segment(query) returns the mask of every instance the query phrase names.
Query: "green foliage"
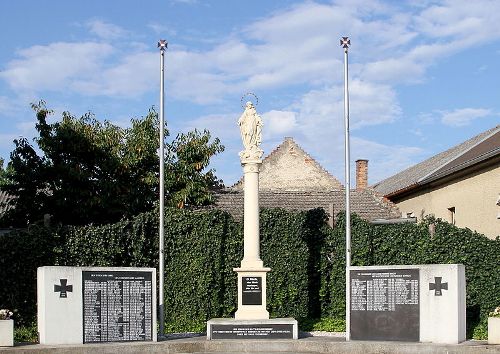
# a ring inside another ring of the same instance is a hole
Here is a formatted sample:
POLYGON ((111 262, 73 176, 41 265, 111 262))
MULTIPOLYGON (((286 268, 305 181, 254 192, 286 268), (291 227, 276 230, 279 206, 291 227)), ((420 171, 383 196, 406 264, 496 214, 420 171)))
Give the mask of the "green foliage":
POLYGON ((261 230, 261 255, 265 265, 273 270, 268 274, 267 289, 268 309, 272 317, 319 317, 319 272, 317 260, 323 243, 324 234, 320 230, 326 219, 326 215, 322 209, 317 209, 306 212, 297 213, 278 209, 271 209, 262 211, 260 216, 261 230))
POLYGON ((177 137, 168 147, 169 153, 172 158, 172 160, 167 171, 167 184, 166 188, 170 191, 170 205, 182 208, 186 206, 199 206, 212 204, 213 198, 210 192, 212 189, 222 187, 222 181, 218 180, 213 169, 202 172, 208 167, 211 157, 224 151, 224 146, 220 145, 220 141, 217 137, 211 142, 211 134, 206 130, 200 132, 196 129, 186 134, 181 133, 177 137))
POLYGON ((25 231, 14 231, 8 234, 0 235, 0 278, 2 281, 0 288, 0 308, 10 308, 14 313, 14 318, 17 324, 21 325, 27 325, 31 322, 36 311, 36 283, 37 267, 54 264, 55 260, 53 249, 60 243, 58 236, 53 234, 47 228, 37 226, 33 226, 25 231))
POLYGON ((467 329, 468 333, 472 331, 472 338, 478 340, 487 340, 488 338, 488 328, 487 323, 486 321, 482 321, 477 324, 477 325, 473 326, 467 325, 467 329))
POLYGON ((2 158, 0 158, 0 188, 1 190, 2 186, 6 185, 8 181, 7 176, 7 172, 4 167, 4 159, 2 158))
MULTIPOLYGON (((131 120, 131 128, 122 128, 107 121, 101 122, 89 113, 77 118, 63 111, 61 120, 49 125, 48 118, 52 112, 42 102, 31 105, 36 114, 38 138, 34 139, 42 154, 38 155, 36 149, 24 138, 14 140, 15 146, 7 172, 0 168, 0 187, 16 197, 14 206, 1 222, 9 226, 23 226, 43 219, 44 214, 53 215, 53 222, 65 225, 105 224, 127 218, 152 209, 158 200, 159 170, 159 159, 157 153, 159 146, 159 124, 156 112, 151 109, 145 117, 131 120)), ((172 205, 189 206, 207 205, 212 202, 211 191, 222 184, 211 169, 206 171, 211 157, 224 150, 218 139, 212 140, 209 131, 202 132, 195 131, 178 135, 173 142, 165 145, 166 181, 166 198, 172 205)))
POLYGON ((38 340, 38 335, 37 326, 34 322, 28 325, 22 326, 18 326, 17 322, 15 322, 14 335, 14 342, 17 343, 36 343, 38 340))
MULTIPOLYGON (((300 319, 302 329, 340 331, 345 325, 345 250, 344 215, 338 215, 336 228, 326 227, 324 210, 293 212, 280 209, 262 210, 260 217, 261 253, 263 263, 273 269, 268 274, 267 291, 268 309, 272 317, 293 316, 300 319)), ((165 256, 165 302, 166 328, 170 331, 200 331, 204 329, 205 321, 214 317, 231 317, 236 310, 237 278, 233 268, 239 266, 242 258, 243 229, 241 224, 235 222, 229 214, 216 210, 193 210, 170 208, 166 211, 165 256)), ((158 211, 154 210, 117 223, 97 226, 47 228, 34 226, 23 232, 18 231, 0 236, 0 277, 3 281, 0 291, 0 308, 13 308, 17 324, 28 327, 36 313, 36 267, 46 265, 100 266, 158 266, 158 211)), ((440 220, 428 219, 418 224, 380 225, 374 226, 352 215, 352 265, 462 263, 466 266, 467 289, 467 323, 468 337, 484 338, 487 316, 500 302, 500 239, 492 240, 466 229, 461 229, 440 220), (428 231, 431 224, 435 231, 432 236, 428 231)))
POLYGON ((194 212, 171 209, 167 215, 165 241, 165 312, 167 328, 173 331, 194 331, 204 327, 206 320, 215 317, 227 317, 232 315, 236 309, 236 274, 232 269, 238 265, 241 256, 242 242, 239 227, 228 214, 217 210, 206 212, 194 212))
POLYGON ((300 330, 308 332, 315 331, 338 332, 345 332, 346 328, 345 318, 338 318, 326 317, 324 318, 312 319, 308 318, 299 320, 299 326, 300 330))
MULTIPOLYGON (((464 264, 466 271, 466 297, 468 332, 468 338, 478 331, 475 328, 485 322, 488 315, 500 302, 500 239, 493 240, 468 229, 461 229, 439 219, 429 218, 418 224, 372 225, 353 215, 352 220, 352 265, 367 265, 450 264, 464 264), (431 224, 436 232, 431 236, 429 230, 431 224)), ((322 263, 322 313, 335 318, 345 313, 345 254, 344 215, 339 215, 336 229, 328 230, 322 263)))

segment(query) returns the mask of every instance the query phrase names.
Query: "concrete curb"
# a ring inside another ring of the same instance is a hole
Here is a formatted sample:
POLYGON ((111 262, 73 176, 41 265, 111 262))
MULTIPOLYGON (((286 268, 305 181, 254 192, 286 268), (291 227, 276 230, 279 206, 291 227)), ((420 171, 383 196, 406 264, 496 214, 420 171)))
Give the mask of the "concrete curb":
POLYGON ((63 345, 55 346, 35 344, 22 344, 8 348, 0 348, 0 353, 27 354, 105 354, 118 353, 122 354, 135 353, 252 353, 328 353, 367 354, 371 353, 382 354, 407 354, 411 353, 452 354, 500 354, 500 345, 489 345, 484 341, 469 341, 456 345, 424 343, 380 342, 365 342, 357 341, 345 342, 344 338, 332 337, 309 337, 296 340, 249 340, 245 341, 227 340, 217 340, 207 341, 205 336, 193 338, 175 339, 158 342, 137 343, 139 342, 77 345, 63 345))

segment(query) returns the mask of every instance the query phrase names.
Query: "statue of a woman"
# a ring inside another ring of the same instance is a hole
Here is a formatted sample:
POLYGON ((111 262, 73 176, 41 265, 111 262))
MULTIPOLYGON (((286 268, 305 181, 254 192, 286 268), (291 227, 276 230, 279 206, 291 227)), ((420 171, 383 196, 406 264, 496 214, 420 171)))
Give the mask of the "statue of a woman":
POLYGON ((263 124, 261 118, 258 114, 252 102, 247 102, 245 110, 237 122, 239 123, 241 136, 245 150, 239 153, 241 158, 260 158, 264 152, 259 147, 262 140, 262 128, 263 124))

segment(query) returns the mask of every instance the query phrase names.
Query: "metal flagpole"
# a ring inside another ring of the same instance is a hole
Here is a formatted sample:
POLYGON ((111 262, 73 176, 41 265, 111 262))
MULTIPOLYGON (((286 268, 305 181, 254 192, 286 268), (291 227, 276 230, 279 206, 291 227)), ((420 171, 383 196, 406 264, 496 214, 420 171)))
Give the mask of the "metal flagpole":
POLYGON ((159 320, 159 335, 164 336, 164 125, 164 58, 164 54, 168 44, 166 40, 160 40, 158 43, 158 48, 160 48, 160 77, 160 131, 159 144, 160 142, 159 151, 160 173, 159 193, 160 207, 159 240, 159 291, 158 298, 159 320))
POLYGON ((350 154, 349 131, 349 106, 348 83, 348 49, 350 45, 350 41, 348 37, 343 37, 340 41, 341 46, 344 48, 344 113, 345 135, 345 215, 346 249, 346 340, 350 341, 350 293, 349 289, 350 281, 350 276, 349 269, 351 265, 351 232, 350 209, 350 154))

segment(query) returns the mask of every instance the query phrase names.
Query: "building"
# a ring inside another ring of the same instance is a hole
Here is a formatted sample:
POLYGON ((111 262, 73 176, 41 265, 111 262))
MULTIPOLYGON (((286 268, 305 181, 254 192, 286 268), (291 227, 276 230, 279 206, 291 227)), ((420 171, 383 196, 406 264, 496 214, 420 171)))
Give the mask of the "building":
MULTIPOLYGON (((289 210, 307 210, 317 208, 323 208, 330 216, 329 224, 333 225, 335 215, 339 212, 345 210, 345 190, 343 185, 290 138, 286 138, 283 142, 262 161, 259 177, 259 202, 261 208, 283 208, 289 210)), ((355 213, 366 220, 371 221, 378 219, 390 219, 399 218, 401 214, 396 206, 371 189, 366 188, 368 175, 366 160, 357 160, 357 188, 351 191, 351 212, 355 213)), ((229 212, 239 221, 243 218, 243 195, 244 181, 242 179, 234 185, 216 194, 216 207, 229 212)))
POLYGON ((472 229, 491 238, 500 235, 500 124, 462 143, 392 176, 374 185, 373 188, 397 205, 404 216, 415 216, 419 218, 430 215, 446 220, 459 227, 472 229))

